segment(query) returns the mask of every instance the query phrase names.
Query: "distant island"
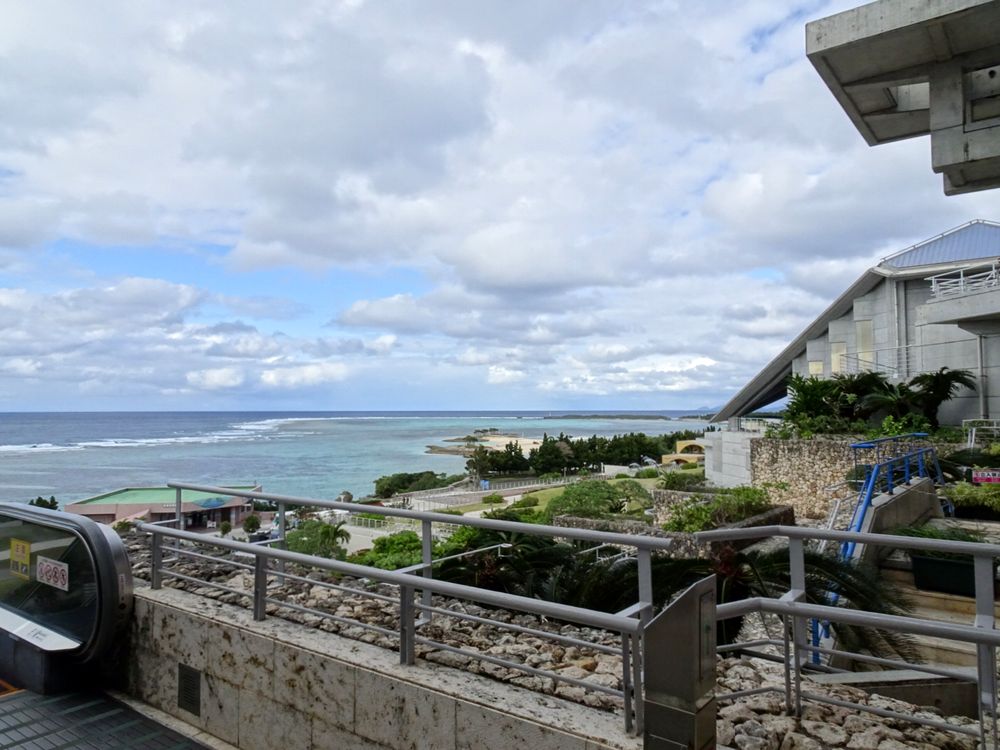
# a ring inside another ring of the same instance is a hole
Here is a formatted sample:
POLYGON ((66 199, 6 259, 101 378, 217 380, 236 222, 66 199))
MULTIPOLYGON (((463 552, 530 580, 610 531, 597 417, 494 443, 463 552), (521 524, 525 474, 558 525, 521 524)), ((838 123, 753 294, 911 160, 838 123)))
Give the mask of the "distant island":
POLYGON ((547 415, 541 418, 547 420, 583 420, 606 419, 633 420, 657 420, 672 421, 674 418, 665 415, 657 414, 641 414, 626 413, 622 414, 577 414, 547 415))

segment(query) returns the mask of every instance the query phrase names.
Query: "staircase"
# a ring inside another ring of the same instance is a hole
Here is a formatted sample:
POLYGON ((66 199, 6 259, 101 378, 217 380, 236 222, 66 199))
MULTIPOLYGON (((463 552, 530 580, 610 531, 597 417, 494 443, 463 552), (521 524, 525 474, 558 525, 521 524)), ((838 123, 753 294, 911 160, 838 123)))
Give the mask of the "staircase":
MULTIPOLYGON (((894 583, 913 605, 912 616, 951 623, 972 624, 975 619, 975 603, 974 598, 932 591, 919 590, 914 585, 909 556, 905 551, 897 550, 880 563, 882 577, 894 583)), ((974 645, 927 636, 914 636, 914 640, 924 661, 929 664, 976 667, 976 651, 974 645)), ((984 532, 986 540, 995 543, 1000 542, 1000 522, 959 521, 952 519, 935 519, 928 523, 940 526, 960 526, 984 532)), ((996 599, 993 614, 1000 620, 1000 599, 996 599)))

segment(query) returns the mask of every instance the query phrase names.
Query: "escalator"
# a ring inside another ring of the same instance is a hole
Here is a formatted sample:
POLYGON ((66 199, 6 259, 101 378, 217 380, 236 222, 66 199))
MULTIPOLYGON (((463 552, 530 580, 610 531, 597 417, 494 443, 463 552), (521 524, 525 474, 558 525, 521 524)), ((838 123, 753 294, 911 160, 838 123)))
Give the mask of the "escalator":
POLYGON ((30 750, 136 748, 155 750, 195 750, 204 746, 170 730, 103 692, 111 674, 122 671, 120 661, 128 656, 123 646, 132 610, 132 571, 124 546, 114 530, 77 515, 19 504, 0 503, 0 750, 30 750))

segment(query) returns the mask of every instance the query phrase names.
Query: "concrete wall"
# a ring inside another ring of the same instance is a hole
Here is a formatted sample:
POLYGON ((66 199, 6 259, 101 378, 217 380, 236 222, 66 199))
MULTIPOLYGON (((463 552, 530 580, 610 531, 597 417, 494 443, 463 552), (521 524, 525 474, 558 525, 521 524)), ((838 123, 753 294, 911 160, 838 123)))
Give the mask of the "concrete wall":
MULTIPOLYGON (((831 503, 838 495, 853 494, 844 489, 829 492, 826 488, 843 483, 854 466, 854 455, 850 445, 856 439, 817 437, 809 440, 766 438, 754 433, 717 433, 721 436, 728 435, 734 438, 724 444, 734 446, 745 445, 745 455, 737 455, 732 459, 740 474, 749 459, 749 468, 743 481, 733 484, 781 485, 770 490, 773 502, 793 506, 797 517, 825 518, 829 512, 831 503)), ((732 486, 716 479, 728 480, 736 474, 725 466, 719 471, 713 461, 706 461, 706 476, 711 482, 724 486, 732 486)), ((940 456, 964 447, 959 444, 935 445, 940 456)), ((724 456, 728 461, 729 453, 720 453, 724 456)))
POLYGON ((536 750, 640 750, 643 741, 625 736, 622 717, 424 661, 409 667, 400 666, 396 653, 276 618, 255 622, 249 611, 178 590, 141 588, 136 591, 135 614, 130 635, 127 690, 134 697, 245 750, 346 750, 471 750, 521 748, 536 750), (178 707, 178 664, 200 671, 200 709, 196 715, 178 707))
POLYGON ((701 440, 705 448, 705 464, 706 478, 713 484, 723 487, 730 487, 751 484, 750 449, 751 440, 760 436, 756 433, 720 431, 705 433, 701 440))

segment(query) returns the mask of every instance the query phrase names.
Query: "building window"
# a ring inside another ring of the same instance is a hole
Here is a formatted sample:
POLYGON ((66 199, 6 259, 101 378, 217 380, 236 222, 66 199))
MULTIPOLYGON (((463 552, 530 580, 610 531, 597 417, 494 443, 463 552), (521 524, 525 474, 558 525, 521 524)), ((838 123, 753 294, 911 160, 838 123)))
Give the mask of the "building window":
POLYGON ((856 346, 859 369, 867 371, 874 369, 874 328, 872 320, 860 320, 855 322, 856 330, 856 346))
POLYGON ((831 373, 835 374, 845 372, 846 368, 845 358, 847 351, 847 345, 843 342, 830 342, 831 373))
POLYGON ((808 360, 808 371, 810 376, 822 376, 824 373, 824 364, 822 360, 808 360))

